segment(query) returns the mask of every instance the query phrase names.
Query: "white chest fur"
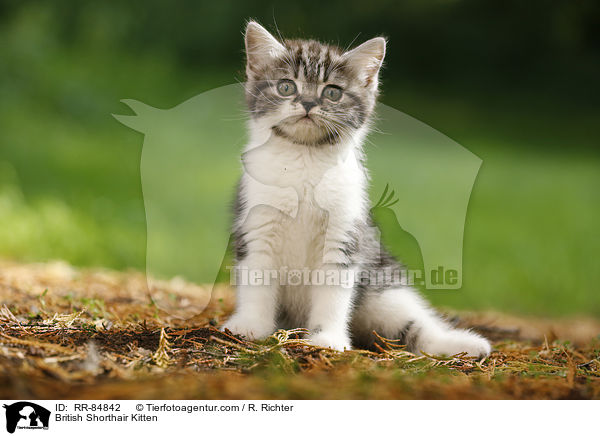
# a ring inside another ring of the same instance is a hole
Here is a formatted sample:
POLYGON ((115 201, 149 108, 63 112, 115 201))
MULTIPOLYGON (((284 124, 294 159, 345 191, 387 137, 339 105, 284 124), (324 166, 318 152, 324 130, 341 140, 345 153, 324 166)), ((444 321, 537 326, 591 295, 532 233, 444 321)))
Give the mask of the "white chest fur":
POLYGON ((238 224, 245 233, 250 233, 264 227, 269 229, 269 235, 264 234, 260 236, 267 239, 278 267, 299 268, 316 268, 323 262, 324 245, 329 237, 342 236, 352 229, 353 224, 364 212, 366 176, 360 166, 354 144, 340 144, 333 146, 311 147, 290 143, 274 136, 264 144, 250 149, 242 157, 245 173, 242 180, 245 199, 245 210, 238 218, 238 224))

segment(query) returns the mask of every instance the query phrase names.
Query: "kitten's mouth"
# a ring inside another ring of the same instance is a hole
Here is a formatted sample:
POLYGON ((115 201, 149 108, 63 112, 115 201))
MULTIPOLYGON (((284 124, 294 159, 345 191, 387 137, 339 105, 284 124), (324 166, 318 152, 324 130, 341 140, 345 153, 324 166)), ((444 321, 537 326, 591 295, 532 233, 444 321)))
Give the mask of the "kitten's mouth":
POLYGON ((290 117, 279 124, 272 127, 273 132, 278 136, 283 137, 297 144, 310 145, 335 144, 339 139, 339 135, 331 129, 328 129, 319 115, 313 114, 303 114, 290 117))
POLYGON ((300 122, 305 123, 309 122, 310 123, 315 123, 315 120, 308 114, 301 116, 300 117, 296 122, 300 122))

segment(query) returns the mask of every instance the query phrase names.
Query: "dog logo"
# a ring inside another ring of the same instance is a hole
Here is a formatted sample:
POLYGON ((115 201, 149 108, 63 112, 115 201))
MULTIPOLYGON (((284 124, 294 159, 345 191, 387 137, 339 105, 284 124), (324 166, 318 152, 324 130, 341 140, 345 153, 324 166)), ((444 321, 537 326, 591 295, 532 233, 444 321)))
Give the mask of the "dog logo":
POLYGON ((6 416, 6 428, 9 433, 14 433, 16 429, 48 429, 51 412, 43 407, 31 402, 22 401, 8 405, 4 405, 6 416))

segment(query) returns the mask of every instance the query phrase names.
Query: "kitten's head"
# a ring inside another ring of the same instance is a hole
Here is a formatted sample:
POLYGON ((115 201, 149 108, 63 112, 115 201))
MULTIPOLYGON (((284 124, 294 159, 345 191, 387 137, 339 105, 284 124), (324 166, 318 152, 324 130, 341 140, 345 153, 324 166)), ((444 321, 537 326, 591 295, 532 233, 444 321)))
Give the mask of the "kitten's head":
POLYGON ((378 75, 385 53, 386 40, 380 37, 372 39, 353 49, 345 52, 340 48, 310 40, 285 40, 280 42, 256 22, 250 22, 247 27, 245 37, 247 59, 246 72, 247 76, 246 96, 252 120, 262 128, 269 129, 276 135, 287 139, 294 143, 317 146, 327 144, 335 144, 350 136, 367 123, 375 105, 378 85, 378 75))

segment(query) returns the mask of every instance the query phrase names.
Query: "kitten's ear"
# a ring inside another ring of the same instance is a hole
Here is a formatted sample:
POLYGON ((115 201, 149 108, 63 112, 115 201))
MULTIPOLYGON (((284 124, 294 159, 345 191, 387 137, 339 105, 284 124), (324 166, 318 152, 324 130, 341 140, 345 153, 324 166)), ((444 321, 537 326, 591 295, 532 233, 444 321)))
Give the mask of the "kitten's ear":
POLYGON ((246 71, 249 78, 255 73, 259 71, 265 66, 269 64, 274 59, 281 56, 285 53, 285 47, 263 27, 256 22, 250 21, 246 27, 245 38, 245 44, 247 60, 246 71))
POLYGON ((365 42, 359 46, 345 53, 343 56, 351 67, 355 70, 365 87, 371 87, 376 88, 378 83, 378 73, 382 65, 386 49, 386 39, 382 37, 376 37, 365 42))

